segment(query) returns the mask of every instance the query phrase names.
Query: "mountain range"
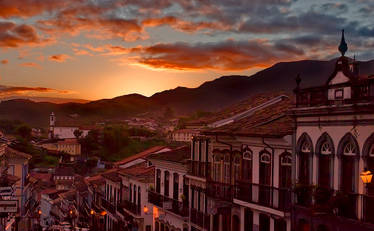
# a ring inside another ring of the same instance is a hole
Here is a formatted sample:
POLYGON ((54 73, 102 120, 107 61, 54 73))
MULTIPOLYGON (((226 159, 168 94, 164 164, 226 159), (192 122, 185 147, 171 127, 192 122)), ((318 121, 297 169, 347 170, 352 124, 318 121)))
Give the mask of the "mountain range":
MULTIPOLYGON (((26 99, 18 99, 3 101, 0 104, 0 119, 17 119, 25 122, 33 126, 48 127, 48 115, 53 111, 56 115, 58 120, 64 121, 75 120, 83 121, 89 123, 96 121, 124 119, 134 115, 145 114, 151 115, 159 114, 167 108, 171 108, 177 115, 186 115, 198 111, 216 111, 243 100, 255 94, 278 91, 283 91, 291 93, 296 86, 295 78, 299 73, 301 78, 301 88, 321 85, 325 83, 329 76, 334 70, 336 59, 328 61, 305 60, 290 62, 280 62, 251 76, 223 76, 212 81, 206 82, 196 88, 177 87, 177 88, 160 92, 148 97, 137 94, 126 95, 113 98, 81 103, 72 102, 59 104, 47 102, 37 102, 26 99)), ((374 74, 374 60, 359 62, 361 76, 374 74)))

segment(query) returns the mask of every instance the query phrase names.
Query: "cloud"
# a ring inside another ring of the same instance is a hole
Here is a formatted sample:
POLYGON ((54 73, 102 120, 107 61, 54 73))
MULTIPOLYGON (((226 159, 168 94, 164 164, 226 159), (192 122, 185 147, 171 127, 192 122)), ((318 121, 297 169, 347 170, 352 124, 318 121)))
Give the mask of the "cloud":
POLYGON ((10 62, 6 59, 2 59, 4 60, 1 60, 1 64, 8 64, 10 62))
POLYGON ((152 46, 133 49, 130 53, 136 55, 131 60, 135 62, 139 65, 144 65, 148 67, 155 68, 182 70, 188 70, 211 69, 229 71, 233 71, 244 70, 256 67, 266 67, 276 62, 288 60, 305 56, 304 51, 288 44, 288 45, 273 44, 263 40, 252 40, 248 41, 228 41, 216 43, 201 43, 193 45, 185 43, 165 44, 157 44, 152 46))
POLYGON ((53 55, 49 56, 49 60, 57 62, 65 62, 68 58, 69 60, 70 56, 65 54, 55 54, 57 55, 53 55))
POLYGON ((23 95, 35 93, 50 93, 65 94, 69 94, 73 92, 66 90, 60 90, 51 88, 41 87, 36 87, 16 86, 10 86, 0 85, 0 96, 20 95, 23 95))
POLYGON ((23 62, 25 63, 21 63, 20 65, 26 67, 28 67, 41 68, 39 64, 32 62, 23 62))
POLYGON ((48 39, 40 38, 35 29, 35 28, 29 25, 24 24, 18 25, 12 22, 8 22, 4 21, 0 23, 0 47, 12 48, 21 46, 26 45, 41 45, 46 43, 51 41, 48 39))
POLYGON ((60 0, 0 0, 0 17, 4 18, 17 17, 29 17, 41 14, 45 12, 50 12, 54 10, 58 9, 68 4, 67 0, 62 1, 60 0))

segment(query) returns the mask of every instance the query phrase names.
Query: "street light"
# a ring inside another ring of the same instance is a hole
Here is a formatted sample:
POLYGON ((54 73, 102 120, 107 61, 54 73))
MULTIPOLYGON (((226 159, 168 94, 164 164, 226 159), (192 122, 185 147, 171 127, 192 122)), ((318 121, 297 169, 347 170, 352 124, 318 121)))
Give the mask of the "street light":
POLYGON ((143 210, 145 214, 148 214, 149 210, 149 209, 145 204, 143 210))
POLYGON ((364 184, 367 186, 367 184, 371 183, 372 177, 373 176, 372 172, 368 170, 365 167, 365 169, 360 175, 361 178, 364 184))

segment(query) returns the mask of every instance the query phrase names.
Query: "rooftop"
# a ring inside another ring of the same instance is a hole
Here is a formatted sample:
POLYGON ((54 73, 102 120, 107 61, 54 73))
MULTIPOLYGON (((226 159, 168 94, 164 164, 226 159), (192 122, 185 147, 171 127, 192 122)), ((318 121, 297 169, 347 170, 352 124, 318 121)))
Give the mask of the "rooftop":
POLYGON ((160 153, 156 153, 149 156, 148 159, 152 159, 166 161, 179 163, 183 164, 187 162, 187 161, 190 157, 191 150, 189 144, 188 146, 184 146, 176 148, 170 151, 160 153))
MULTIPOLYGON (((254 136, 269 137, 281 137, 292 134, 293 128, 293 119, 287 114, 292 106, 292 101, 288 95, 279 95, 277 96, 272 94, 270 98, 266 96, 267 101, 263 101, 264 97, 261 97, 257 100, 253 99, 254 104, 262 107, 256 107, 258 108, 245 116, 240 117, 224 123, 220 126, 205 129, 202 133, 208 135, 213 135, 217 134, 222 135, 254 136), (267 104, 267 102, 271 102, 271 104, 267 104), (259 102, 262 102, 260 105, 259 102)), ((249 108, 253 108, 256 106, 248 105, 249 108)))
POLYGON ((133 177, 135 177, 138 181, 146 183, 149 182, 153 182, 154 178, 154 167, 152 166, 147 166, 147 163, 144 162, 124 169, 121 169, 119 172, 120 175, 127 175, 133 177))
POLYGON ((163 151, 163 149, 169 149, 165 146, 156 146, 152 147, 139 153, 123 159, 114 163, 116 167, 117 166, 122 165, 130 162, 137 159, 144 158, 145 158, 154 153, 155 153, 163 151))

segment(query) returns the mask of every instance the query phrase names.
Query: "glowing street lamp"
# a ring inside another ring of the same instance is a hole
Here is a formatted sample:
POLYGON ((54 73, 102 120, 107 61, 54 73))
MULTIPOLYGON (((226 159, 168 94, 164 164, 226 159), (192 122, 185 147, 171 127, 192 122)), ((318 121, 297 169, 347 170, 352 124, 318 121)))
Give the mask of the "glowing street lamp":
POLYGON ((364 184, 367 186, 367 184, 371 183, 372 177, 373 176, 372 172, 366 169, 360 174, 360 176, 364 184))
POLYGON ((143 210, 145 214, 148 214, 149 210, 149 209, 145 204, 143 210))

